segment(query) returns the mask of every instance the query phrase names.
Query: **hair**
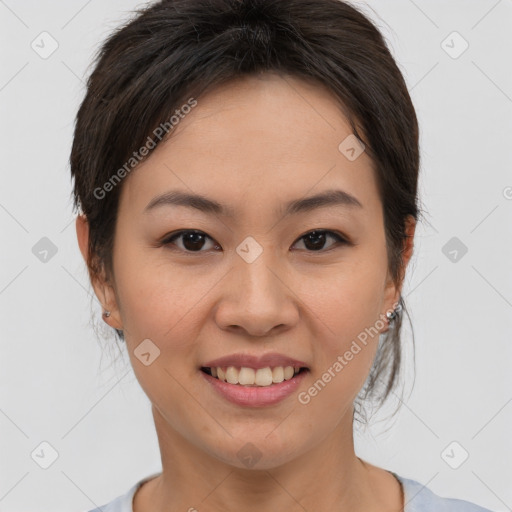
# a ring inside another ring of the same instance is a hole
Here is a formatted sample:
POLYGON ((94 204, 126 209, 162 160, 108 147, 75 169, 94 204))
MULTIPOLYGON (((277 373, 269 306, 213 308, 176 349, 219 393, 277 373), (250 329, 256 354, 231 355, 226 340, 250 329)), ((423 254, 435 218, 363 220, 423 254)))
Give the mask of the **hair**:
MULTIPOLYGON (((269 72, 295 77, 327 88, 337 101, 354 134, 363 142, 374 166, 379 194, 382 202, 389 272, 396 286, 401 286, 405 271, 403 260, 406 220, 409 215, 418 220, 419 129, 416 114, 403 77, 379 30, 361 11, 341 0, 161 0, 135 12, 135 16, 113 32, 99 49, 94 61, 94 68, 87 81, 87 90, 77 114, 70 160, 75 211, 85 215, 89 224, 88 269, 91 280, 101 276, 109 284, 113 276, 112 253, 121 182, 99 197, 97 192, 118 173, 132 159, 134 152, 152 139, 158 126, 168 126, 169 117, 191 97, 195 98, 240 77, 269 72)), ((360 405, 378 394, 379 384, 384 388, 378 397, 380 407, 398 382, 402 356, 400 334, 405 303, 400 296, 401 310, 387 332, 380 337, 378 350, 366 382, 356 400, 354 413, 361 415, 360 405)), ((173 133, 166 129, 166 136, 152 143, 157 145, 173 133)), ((124 341, 123 331, 116 330, 118 339, 124 341)))

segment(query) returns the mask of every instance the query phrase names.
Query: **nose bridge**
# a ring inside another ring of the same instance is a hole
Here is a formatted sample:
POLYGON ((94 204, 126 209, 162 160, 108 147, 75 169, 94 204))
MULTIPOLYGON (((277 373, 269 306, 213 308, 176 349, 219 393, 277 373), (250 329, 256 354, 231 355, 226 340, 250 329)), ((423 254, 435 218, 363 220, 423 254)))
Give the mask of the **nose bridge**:
POLYGON ((293 304, 289 299, 284 278, 279 275, 284 267, 279 263, 274 251, 268 247, 264 248, 254 259, 254 248, 249 240, 249 246, 247 251, 235 255, 227 294, 222 295, 221 302, 217 311, 217 322, 224 328, 236 326, 244 328, 248 333, 258 336, 264 335, 277 326, 288 325, 296 321, 297 313, 293 304), (252 257, 247 257, 248 253, 252 257))
POLYGON ((278 299, 277 295, 282 296, 282 281, 276 277, 279 273, 282 266, 278 264, 277 259, 272 248, 268 246, 259 248, 255 246, 251 240, 241 244, 237 250, 239 260, 235 260, 235 266, 234 270, 237 283, 237 293, 246 305, 262 308, 267 304, 270 308, 273 301, 278 299))

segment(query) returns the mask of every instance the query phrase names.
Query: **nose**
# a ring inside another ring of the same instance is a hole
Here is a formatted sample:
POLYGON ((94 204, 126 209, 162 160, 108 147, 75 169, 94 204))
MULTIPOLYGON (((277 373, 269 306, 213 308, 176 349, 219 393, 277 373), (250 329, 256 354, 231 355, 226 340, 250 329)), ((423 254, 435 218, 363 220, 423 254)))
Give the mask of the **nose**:
POLYGON ((298 299, 293 289, 293 283, 289 283, 281 266, 275 264, 275 259, 265 258, 265 250, 254 262, 248 263, 242 259, 238 260, 223 281, 222 294, 216 309, 215 316, 217 325, 222 329, 237 332, 244 331, 247 335, 259 337, 273 335, 293 327, 299 320, 298 299))

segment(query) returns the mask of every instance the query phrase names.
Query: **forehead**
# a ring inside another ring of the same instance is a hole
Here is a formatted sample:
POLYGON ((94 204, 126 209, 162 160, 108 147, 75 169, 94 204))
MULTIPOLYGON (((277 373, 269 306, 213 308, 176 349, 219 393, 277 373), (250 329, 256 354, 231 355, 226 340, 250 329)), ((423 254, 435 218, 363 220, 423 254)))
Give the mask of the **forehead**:
POLYGON ((138 166, 124 183, 123 192, 126 201, 141 212, 155 196, 176 189, 209 197, 232 207, 230 212, 242 214, 247 208, 262 208, 268 202, 286 202, 328 189, 341 188, 367 205, 378 200, 372 161, 365 152, 351 162, 338 147, 352 132, 338 102, 324 87, 292 77, 266 73, 260 76, 241 78, 223 85, 197 99, 197 105, 181 118, 173 130, 169 139, 159 144, 147 160, 138 166))

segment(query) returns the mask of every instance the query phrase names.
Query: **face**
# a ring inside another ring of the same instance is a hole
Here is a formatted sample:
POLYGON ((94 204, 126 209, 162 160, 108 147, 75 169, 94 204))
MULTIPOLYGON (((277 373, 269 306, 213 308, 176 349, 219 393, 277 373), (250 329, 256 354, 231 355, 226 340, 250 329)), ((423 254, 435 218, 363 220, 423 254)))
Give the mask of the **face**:
POLYGON ((135 374, 152 404, 159 425, 168 435, 182 437, 193 448, 238 468, 246 465, 238 451, 243 448, 259 452, 260 466, 269 468, 292 461, 338 430, 352 428, 352 405, 367 376, 375 355, 379 336, 368 334, 386 330, 384 317, 400 296, 388 273, 382 205, 378 194, 372 162, 365 152, 350 160, 338 146, 352 133, 334 98, 326 90, 293 78, 269 74, 235 81, 198 99, 197 105, 177 124, 171 138, 157 147, 123 182, 116 227, 113 259, 115 292, 101 296, 111 310, 110 325, 123 329, 135 374), (218 366, 247 367, 239 374, 230 370, 229 379, 258 377, 254 386, 220 382, 200 369, 220 357, 230 358, 218 366), (291 379, 261 387, 266 379, 282 380, 280 366, 307 367, 291 379), (176 193, 199 195, 216 204, 178 201, 176 193), (330 193, 329 200, 306 201, 313 196, 330 193), (156 199, 173 191, 175 200, 156 199), (233 356, 253 356, 254 360, 238 360, 233 356), (274 359, 260 359, 272 353, 274 359))

